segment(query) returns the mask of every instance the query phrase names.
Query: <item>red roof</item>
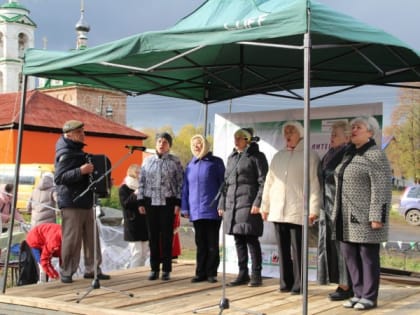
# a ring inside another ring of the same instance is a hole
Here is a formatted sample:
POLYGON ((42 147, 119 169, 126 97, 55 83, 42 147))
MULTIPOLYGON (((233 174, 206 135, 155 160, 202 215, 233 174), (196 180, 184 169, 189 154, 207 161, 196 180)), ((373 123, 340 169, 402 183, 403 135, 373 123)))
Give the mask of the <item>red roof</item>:
MULTIPOLYGON (((79 107, 69 104, 58 99, 35 90, 27 92, 25 111, 24 130, 44 130, 61 133, 62 127, 67 120, 75 119, 84 122, 84 129, 87 134, 93 134, 111 137, 124 137, 136 139, 146 139, 148 135, 123 125, 111 121, 79 107)), ((0 95, 0 129, 10 128, 11 126, 16 127, 19 125, 19 118, 21 98, 21 93, 4 93, 0 95)))

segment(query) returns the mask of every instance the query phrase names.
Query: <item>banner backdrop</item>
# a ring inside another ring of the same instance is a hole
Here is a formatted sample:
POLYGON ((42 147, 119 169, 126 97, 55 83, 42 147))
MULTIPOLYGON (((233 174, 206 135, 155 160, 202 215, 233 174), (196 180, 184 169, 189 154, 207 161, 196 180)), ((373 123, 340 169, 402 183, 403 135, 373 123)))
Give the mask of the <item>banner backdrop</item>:
MULTIPOLYGON (((258 143, 261 151, 265 154, 269 163, 276 152, 284 147, 281 131, 283 123, 290 120, 297 120, 303 124, 303 109, 290 109, 286 110, 217 114, 215 115, 214 143, 213 154, 220 157, 227 163, 227 158, 232 151, 234 146, 233 135, 236 130, 243 127, 250 127, 254 129, 254 135, 260 138, 258 143)), ((382 122, 383 110, 382 103, 368 103, 364 104, 344 105, 337 106, 312 108, 310 116, 310 139, 311 149, 317 152, 321 158, 329 148, 330 129, 332 124, 338 120, 350 120, 356 117, 364 115, 374 116, 378 121, 382 130, 382 122)), ((270 222, 264 222, 264 234, 260 239, 262 247, 263 263, 262 276, 279 277, 279 271, 278 252, 274 234, 274 225, 270 222)), ((317 227, 310 227, 309 235, 308 279, 312 281, 316 280, 317 251, 317 227)), ((236 250, 232 235, 226 235, 226 260, 225 264, 227 273, 238 273, 236 250)), ((378 145, 381 146, 381 135, 375 139, 378 145)))

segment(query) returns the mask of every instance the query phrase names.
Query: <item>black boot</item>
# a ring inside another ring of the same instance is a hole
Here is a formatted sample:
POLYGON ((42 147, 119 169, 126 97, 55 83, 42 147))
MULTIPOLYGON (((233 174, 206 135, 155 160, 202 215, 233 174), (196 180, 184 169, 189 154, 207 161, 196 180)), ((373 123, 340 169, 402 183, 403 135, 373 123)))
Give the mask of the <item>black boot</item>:
POLYGON ((236 279, 230 282, 229 285, 232 286, 244 285, 247 284, 250 280, 249 274, 248 273, 248 269, 241 270, 240 271, 236 279))
POLYGON ((257 287, 262 285, 262 281, 261 272, 254 272, 256 273, 252 273, 251 276, 250 282, 248 284, 249 287, 257 287))
POLYGON ((148 280, 155 280, 159 278, 159 271, 151 271, 149 275, 148 280))

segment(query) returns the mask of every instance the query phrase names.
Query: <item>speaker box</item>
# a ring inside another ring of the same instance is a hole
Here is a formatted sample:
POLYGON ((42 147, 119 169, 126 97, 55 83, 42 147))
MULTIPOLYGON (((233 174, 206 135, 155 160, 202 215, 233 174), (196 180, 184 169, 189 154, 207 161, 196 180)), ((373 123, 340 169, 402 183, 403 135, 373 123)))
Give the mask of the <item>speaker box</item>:
POLYGON ((104 198, 109 197, 112 184, 111 181, 111 171, 105 176, 102 176, 106 173, 111 169, 111 163, 106 155, 91 155, 90 157, 92 162, 94 166, 93 179, 96 182, 99 178, 104 177, 96 183, 93 187, 97 197, 100 198, 104 198))

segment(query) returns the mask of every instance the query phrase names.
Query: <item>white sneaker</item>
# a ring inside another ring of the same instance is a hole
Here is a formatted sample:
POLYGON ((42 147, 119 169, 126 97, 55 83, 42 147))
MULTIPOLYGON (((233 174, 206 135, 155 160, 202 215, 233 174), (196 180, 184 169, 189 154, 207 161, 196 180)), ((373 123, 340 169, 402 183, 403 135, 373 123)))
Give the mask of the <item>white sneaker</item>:
POLYGON ((353 308, 359 310, 368 310, 376 307, 377 305, 376 301, 372 301, 368 299, 362 298, 355 304, 353 308))
POLYGON ((348 308, 352 308, 359 302, 360 298, 354 297, 352 297, 352 298, 348 300, 342 304, 344 306, 342 307, 348 308))

